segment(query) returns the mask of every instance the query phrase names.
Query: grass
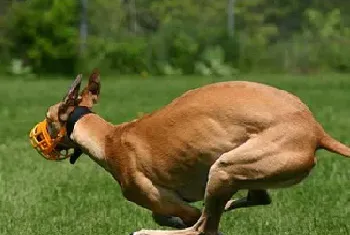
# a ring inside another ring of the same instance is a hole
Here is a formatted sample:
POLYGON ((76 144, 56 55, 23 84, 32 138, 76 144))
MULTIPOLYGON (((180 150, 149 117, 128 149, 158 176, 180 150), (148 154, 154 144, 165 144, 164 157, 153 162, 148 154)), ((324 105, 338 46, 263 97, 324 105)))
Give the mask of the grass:
MULTIPOLYGON (((47 107, 61 99, 69 85, 70 80, 59 79, 43 80, 8 79, 0 76, 1 83, 0 88, 0 157, 0 234, 13 235, 85 235, 94 234, 112 235, 127 234, 141 228, 159 228, 151 219, 150 212, 125 200, 122 196, 118 185, 111 176, 86 156, 80 158, 75 166, 71 166, 68 161, 57 163, 44 160, 30 147, 27 136, 30 128, 44 117, 47 107)), ((307 104, 324 127, 331 135, 345 143, 350 144, 350 122, 349 113, 350 93, 350 82, 347 75, 334 75, 311 77, 304 76, 252 75, 241 77, 216 79, 200 77, 141 78, 133 77, 102 78, 102 89, 100 103, 94 110, 108 120, 117 123, 135 118, 139 112, 149 112, 166 104, 186 90, 208 83, 223 80, 241 79, 263 82, 288 90, 299 96, 307 104)), ((318 164, 309 178, 296 187, 271 191, 273 204, 269 206, 237 210, 223 215, 221 229, 226 235, 235 234, 247 235, 262 234, 286 234, 331 235, 350 234, 350 160, 325 151, 319 151, 318 156, 318 164)))

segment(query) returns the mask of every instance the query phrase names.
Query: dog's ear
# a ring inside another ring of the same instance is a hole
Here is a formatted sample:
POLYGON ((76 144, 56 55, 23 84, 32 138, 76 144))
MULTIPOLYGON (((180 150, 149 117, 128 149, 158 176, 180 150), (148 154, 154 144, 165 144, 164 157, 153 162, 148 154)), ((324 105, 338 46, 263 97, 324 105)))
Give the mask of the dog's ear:
POLYGON ((82 80, 82 76, 83 75, 79 74, 71 85, 67 93, 62 100, 60 107, 59 105, 58 113, 58 117, 61 122, 65 122, 67 120, 70 113, 70 112, 74 110, 74 108, 77 104, 77 100, 79 93, 80 88, 82 80))
POLYGON ((92 96, 92 100, 94 104, 97 103, 99 97, 101 85, 100 84, 100 74, 98 69, 96 67, 92 72, 92 73, 89 78, 88 86, 88 90, 90 91, 92 96))
POLYGON ((78 98, 78 102, 80 106, 85 106, 91 108, 92 108, 93 105, 97 103, 99 97, 100 91, 100 86, 101 88, 100 81, 100 74, 98 70, 99 69, 94 69, 89 78, 88 84, 86 86, 82 91, 78 98))

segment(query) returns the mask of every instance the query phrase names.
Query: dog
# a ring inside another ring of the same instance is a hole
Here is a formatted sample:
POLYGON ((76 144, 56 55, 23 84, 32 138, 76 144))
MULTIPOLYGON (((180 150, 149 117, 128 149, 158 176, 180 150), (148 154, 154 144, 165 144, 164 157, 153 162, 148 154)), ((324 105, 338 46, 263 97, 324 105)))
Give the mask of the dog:
POLYGON ((299 183, 308 176, 316 163, 315 151, 323 149, 348 157, 350 156, 350 149, 330 136, 315 119, 308 107, 297 97, 286 91, 255 82, 239 81, 218 82, 188 91, 164 107, 134 120, 117 125, 108 122, 91 110, 99 98, 101 85, 99 70, 94 70, 90 76, 87 86, 80 92, 82 76, 78 75, 61 101, 48 108, 45 119, 32 130, 30 135, 33 146, 46 158, 57 160, 68 158, 73 164, 81 154, 85 153, 112 175, 119 184, 123 195, 126 199, 152 211, 153 220, 162 226, 173 227, 173 230, 142 230, 131 234, 138 235, 201 235, 219 235, 219 222, 223 213, 238 208, 270 204, 271 200, 267 189, 290 187, 299 183), (237 200, 230 199, 238 190, 248 190, 247 195, 237 200), (200 210, 189 203, 204 200, 204 208, 200 210), (74 153, 60 153, 74 148, 74 153))

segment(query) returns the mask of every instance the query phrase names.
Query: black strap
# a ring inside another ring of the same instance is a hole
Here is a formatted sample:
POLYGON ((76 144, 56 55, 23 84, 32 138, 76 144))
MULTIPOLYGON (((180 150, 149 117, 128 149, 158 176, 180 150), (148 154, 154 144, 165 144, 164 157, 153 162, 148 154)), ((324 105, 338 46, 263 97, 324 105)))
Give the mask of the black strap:
POLYGON ((67 135, 69 139, 73 131, 75 123, 81 118, 85 115, 91 113, 93 113, 88 107, 84 106, 77 106, 71 114, 69 116, 66 125, 67 135))
POLYGON ((82 149, 78 148, 74 148, 74 152, 73 153, 71 157, 70 155, 69 162, 70 160, 70 164, 75 164, 76 161, 83 153, 82 149))
MULTIPOLYGON (((66 125, 67 135, 69 139, 70 137, 70 136, 72 133, 76 122, 85 115, 91 113, 93 113, 88 107, 84 106, 77 106, 71 114, 69 116, 66 125)), ((76 161, 83 153, 82 149, 78 148, 74 148, 74 152, 70 158, 70 160, 69 158, 71 164, 75 164, 76 161)))

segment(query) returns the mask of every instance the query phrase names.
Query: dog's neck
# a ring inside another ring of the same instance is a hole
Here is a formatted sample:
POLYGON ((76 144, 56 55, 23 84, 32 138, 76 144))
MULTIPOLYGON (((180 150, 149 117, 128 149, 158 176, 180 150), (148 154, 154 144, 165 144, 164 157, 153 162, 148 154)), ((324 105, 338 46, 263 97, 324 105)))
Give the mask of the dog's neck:
POLYGON ((70 136, 71 139, 83 149, 84 153, 88 154, 93 160, 108 171, 109 171, 106 160, 106 140, 112 131, 114 130, 115 126, 97 115, 98 114, 90 113, 86 114, 78 120, 75 123, 74 127, 70 136))

